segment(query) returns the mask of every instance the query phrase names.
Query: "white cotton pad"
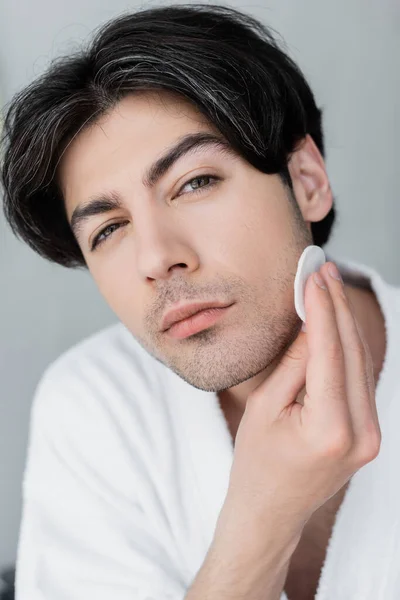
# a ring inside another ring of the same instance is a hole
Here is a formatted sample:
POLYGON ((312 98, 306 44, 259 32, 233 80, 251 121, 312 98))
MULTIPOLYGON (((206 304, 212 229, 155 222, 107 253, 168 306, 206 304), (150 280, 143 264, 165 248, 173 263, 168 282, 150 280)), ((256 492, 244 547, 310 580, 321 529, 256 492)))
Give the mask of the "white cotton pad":
POLYGON ((323 250, 318 246, 312 245, 307 247, 306 247, 299 259, 294 284, 294 300, 296 312, 304 323, 306 319, 304 300, 305 286, 309 276, 314 272, 319 271, 320 267, 327 261, 323 250))

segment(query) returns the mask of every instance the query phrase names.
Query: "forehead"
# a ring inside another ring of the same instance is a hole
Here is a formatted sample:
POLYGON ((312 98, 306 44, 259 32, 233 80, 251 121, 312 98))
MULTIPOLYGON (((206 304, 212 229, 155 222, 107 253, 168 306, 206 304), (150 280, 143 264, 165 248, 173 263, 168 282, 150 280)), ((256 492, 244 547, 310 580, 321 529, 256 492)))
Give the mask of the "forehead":
POLYGON ((140 92, 126 96, 108 112, 78 133, 68 145, 59 163, 57 174, 69 215, 76 204, 96 187, 101 187, 102 178, 109 180, 111 172, 118 180, 118 171, 123 171, 127 166, 126 160, 129 156, 129 166, 134 165, 134 171, 138 174, 144 171, 147 164, 153 160, 164 148, 169 146, 173 140, 189 131, 203 131, 216 132, 216 130, 193 104, 180 95, 170 92, 140 92))

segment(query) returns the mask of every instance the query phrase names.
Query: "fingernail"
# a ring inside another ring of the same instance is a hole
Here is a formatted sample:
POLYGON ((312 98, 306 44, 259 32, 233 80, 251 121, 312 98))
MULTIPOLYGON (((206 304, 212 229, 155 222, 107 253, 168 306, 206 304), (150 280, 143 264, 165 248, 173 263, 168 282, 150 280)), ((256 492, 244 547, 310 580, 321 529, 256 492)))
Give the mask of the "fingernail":
POLYGON ((330 263, 328 266, 328 271, 331 277, 343 283, 343 281, 340 273, 337 267, 334 263, 330 263))
POLYGON ((320 272, 317 272, 313 275, 315 283, 322 289, 325 290, 327 290, 327 288, 322 277, 319 273, 320 272))
POLYGON ((301 328, 303 332, 306 332, 307 331, 306 327, 306 323, 304 322, 303 321, 302 326, 301 328))

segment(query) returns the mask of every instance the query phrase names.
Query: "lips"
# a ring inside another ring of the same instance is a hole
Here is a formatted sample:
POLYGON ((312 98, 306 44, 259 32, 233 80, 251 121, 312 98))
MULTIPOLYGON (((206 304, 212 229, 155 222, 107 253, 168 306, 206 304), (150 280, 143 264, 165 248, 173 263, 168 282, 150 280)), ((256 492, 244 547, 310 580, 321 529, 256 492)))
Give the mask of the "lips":
POLYGON ((231 305, 229 303, 225 303, 216 301, 210 301, 212 302, 193 303, 182 305, 166 313, 163 319, 162 324, 162 330, 163 332, 169 329, 173 324, 185 319, 201 311, 211 308, 224 308, 231 305))
POLYGON ((174 323, 171 327, 164 332, 168 337, 179 340, 190 337, 199 332, 205 329, 208 329, 213 326, 219 321, 223 319, 223 316, 229 312, 231 305, 224 307, 212 307, 198 312, 187 318, 174 323))

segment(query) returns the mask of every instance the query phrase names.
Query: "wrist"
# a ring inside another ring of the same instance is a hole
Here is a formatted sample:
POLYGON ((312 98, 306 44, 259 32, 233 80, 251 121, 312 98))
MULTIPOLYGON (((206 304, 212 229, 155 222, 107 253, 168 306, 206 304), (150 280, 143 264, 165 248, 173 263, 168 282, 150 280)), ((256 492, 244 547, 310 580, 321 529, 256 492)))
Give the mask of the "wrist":
POLYGON ((242 509, 238 510, 234 503, 227 498, 219 515, 213 539, 212 547, 217 549, 221 548, 229 554, 248 557, 252 560, 260 556, 265 560, 273 561, 280 556, 284 560, 286 556, 291 556, 297 547, 307 521, 306 519, 292 518, 288 515, 281 514, 280 511, 266 509, 259 517, 255 516, 254 511, 249 510, 244 513, 242 509))
MULTIPOLYGON (((239 538, 234 547, 224 545, 220 539, 214 541, 210 547, 198 579, 197 584, 202 592, 210 590, 221 600, 244 600, 250 598, 257 600, 279 600, 286 580, 291 558, 297 545, 298 539, 280 548, 270 547, 262 550, 244 546, 239 538)), ((193 600, 198 600, 205 597, 204 593, 198 595, 194 595, 193 600)))

